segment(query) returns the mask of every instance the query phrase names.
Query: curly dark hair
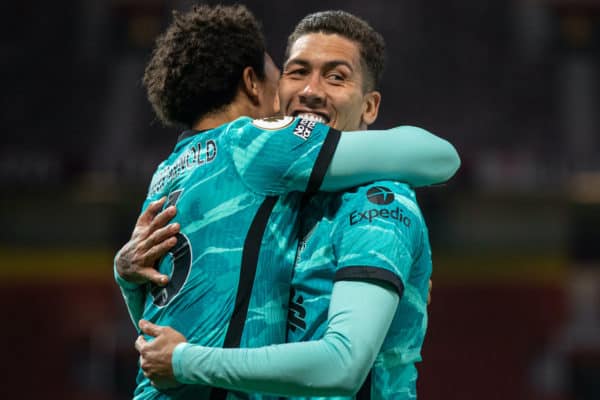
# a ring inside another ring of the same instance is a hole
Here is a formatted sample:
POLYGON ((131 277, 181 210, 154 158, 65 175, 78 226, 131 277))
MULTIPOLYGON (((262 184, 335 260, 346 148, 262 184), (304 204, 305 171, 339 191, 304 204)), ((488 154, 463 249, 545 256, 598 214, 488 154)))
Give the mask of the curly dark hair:
POLYGON ((164 33, 158 37, 154 51, 144 73, 143 83, 146 88, 148 98, 159 119, 166 125, 178 125, 189 129, 199 119, 209 113, 217 111, 233 101, 245 67, 251 66, 261 80, 265 78, 265 44, 261 26, 252 13, 244 5, 224 6, 195 5, 190 11, 183 13, 173 11, 173 21, 164 33))
POLYGON ((288 38, 287 46, 285 55, 286 59, 289 57, 291 48, 296 41, 302 36, 307 34, 314 33, 337 34, 350 40, 358 43, 363 67, 367 72, 365 81, 363 86, 365 90, 372 90, 378 88, 380 84, 385 62, 385 43, 383 37, 376 31, 365 21, 347 12, 338 10, 333 10, 313 13, 306 16, 297 24, 294 30, 288 38))

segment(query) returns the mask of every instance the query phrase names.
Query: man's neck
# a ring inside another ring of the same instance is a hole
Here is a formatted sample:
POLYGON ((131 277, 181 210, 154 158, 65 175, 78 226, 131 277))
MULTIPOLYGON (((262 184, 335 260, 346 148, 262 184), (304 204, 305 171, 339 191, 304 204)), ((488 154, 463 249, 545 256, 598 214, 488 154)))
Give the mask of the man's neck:
POLYGON ((239 118, 245 116, 255 117, 255 112, 246 102, 233 100, 233 102, 220 110, 206 115, 195 123, 191 128, 198 131, 212 129, 239 118))

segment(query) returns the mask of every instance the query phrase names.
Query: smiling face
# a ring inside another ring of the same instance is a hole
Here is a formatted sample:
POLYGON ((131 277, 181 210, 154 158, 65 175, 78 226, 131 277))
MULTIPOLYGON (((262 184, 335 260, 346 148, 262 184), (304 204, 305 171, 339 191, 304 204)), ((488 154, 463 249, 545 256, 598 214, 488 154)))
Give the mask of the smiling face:
POLYGON ((290 48, 289 57, 285 63, 279 86, 279 95, 282 112, 287 115, 297 116, 325 123, 337 129, 346 131, 364 129, 376 120, 381 97, 377 91, 365 91, 365 73, 361 60, 358 45, 354 42, 336 34, 311 33, 299 37, 290 48))

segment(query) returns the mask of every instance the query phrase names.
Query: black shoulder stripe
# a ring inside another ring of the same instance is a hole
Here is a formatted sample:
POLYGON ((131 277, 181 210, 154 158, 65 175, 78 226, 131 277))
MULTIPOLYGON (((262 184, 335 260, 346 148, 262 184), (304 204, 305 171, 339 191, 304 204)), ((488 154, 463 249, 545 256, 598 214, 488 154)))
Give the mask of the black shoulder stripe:
POLYGON ((388 283, 392 285, 401 298, 404 290, 404 285, 400 278, 390 271, 382 268, 366 266, 353 266, 351 267, 345 267, 337 271, 334 278, 334 282, 345 280, 359 280, 388 283))
POLYGON ((313 193, 318 191, 321 186, 326 173, 328 169, 338 144, 342 133, 336 129, 330 128, 326 138, 318 155, 309 180, 306 191, 308 193, 313 193))
MULTIPOLYGON (((271 213, 278 199, 278 196, 269 196, 263 202, 259 208, 253 220, 245 240, 244 247, 242 253, 242 260, 238 286, 233 313, 227 330, 223 346, 225 348, 232 348, 239 347, 246 318, 251 294, 255 278, 261 244, 264 232, 271 213)), ((226 389, 216 388, 211 391, 210 400, 225 400, 227 393, 226 389)))

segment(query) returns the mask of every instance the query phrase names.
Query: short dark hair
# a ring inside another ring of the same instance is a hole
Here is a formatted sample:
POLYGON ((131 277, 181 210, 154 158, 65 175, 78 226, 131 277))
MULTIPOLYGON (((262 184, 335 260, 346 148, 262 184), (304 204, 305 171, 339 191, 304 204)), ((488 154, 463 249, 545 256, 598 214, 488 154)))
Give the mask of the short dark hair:
POLYGON ((363 67, 367 72, 364 86, 366 90, 372 90, 379 87, 385 63, 385 43, 383 37, 376 31, 365 21, 347 12, 336 10, 334 11, 324 11, 311 14, 303 18, 297 25, 288 38, 287 47, 285 55, 286 59, 289 58, 290 52, 293 45, 301 36, 312 33, 337 34, 355 42, 359 45, 361 60, 363 67))
POLYGON ((209 113, 219 110, 233 101, 244 70, 248 66, 252 67, 260 79, 265 79, 265 43, 260 23, 244 5, 224 6, 195 5, 190 11, 183 13, 173 11, 173 22, 158 39, 150 60, 145 70, 143 81, 150 102, 159 119, 166 125, 178 125, 189 128, 199 119, 209 113))

